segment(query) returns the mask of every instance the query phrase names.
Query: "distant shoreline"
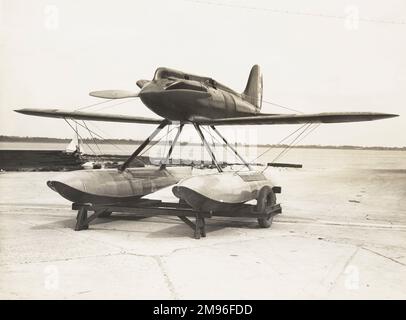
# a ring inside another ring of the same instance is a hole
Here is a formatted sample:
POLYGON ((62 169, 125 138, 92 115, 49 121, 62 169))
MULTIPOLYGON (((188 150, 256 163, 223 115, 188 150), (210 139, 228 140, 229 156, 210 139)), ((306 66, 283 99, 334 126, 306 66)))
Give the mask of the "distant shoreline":
MULTIPOLYGON (((406 146, 402 147, 365 146, 339 145, 340 146, 328 145, 297 145, 292 148, 303 149, 332 149, 355 150, 381 150, 406 151, 406 146)), ((0 143, 3 142, 10 143, 15 142, 38 143, 62 143, 67 144, 72 140, 67 138, 58 138, 36 137, 28 137, 8 136, 0 135, 0 143)), ((108 139, 104 140, 96 139, 94 140, 99 144, 116 144, 118 145, 139 144, 143 142, 142 140, 122 139, 108 139)), ((277 145, 269 144, 258 144, 257 147, 286 147, 289 145, 283 144, 277 145)), ((85 139, 84 142, 87 143, 94 143, 93 139, 85 139)), ((199 145, 201 144, 195 143, 182 143, 182 145, 199 145)))

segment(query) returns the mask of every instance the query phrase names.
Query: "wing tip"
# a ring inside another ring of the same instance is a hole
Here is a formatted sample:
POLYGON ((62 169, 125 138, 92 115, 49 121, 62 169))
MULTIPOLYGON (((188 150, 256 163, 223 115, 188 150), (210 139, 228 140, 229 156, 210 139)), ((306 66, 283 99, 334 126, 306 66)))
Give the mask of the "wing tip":
POLYGON ((89 92, 89 96, 90 96, 94 97, 99 98, 97 95, 97 92, 99 91, 91 91, 93 92, 89 92))
POLYGON ((27 108, 24 108, 20 109, 16 109, 12 111, 22 114, 29 115, 40 115, 46 113, 59 111, 59 109, 43 109, 27 108))
POLYGON ((384 113, 383 116, 384 114, 385 118, 391 118, 398 117, 401 115, 397 114, 384 113))
POLYGON ((18 109, 12 110, 17 113, 24 114, 30 110, 28 109, 24 108, 22 109, 18 109))
POLYGON ((380 120, 392 118, 399 117, 399 115, 398 114, 386 113, 371 113, 370 121, 371 120, 380 120))

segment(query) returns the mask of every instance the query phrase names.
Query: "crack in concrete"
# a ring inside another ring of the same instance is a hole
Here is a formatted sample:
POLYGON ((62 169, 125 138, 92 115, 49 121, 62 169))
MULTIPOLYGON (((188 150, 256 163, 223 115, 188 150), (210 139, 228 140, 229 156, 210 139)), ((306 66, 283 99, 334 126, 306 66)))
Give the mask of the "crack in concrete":
MULTIPOLYGON (((112 243, 108 241, 104 241, 100 239, 96 239, 87 234, 77 233, 76 236, 99 243, 121 250, 119 253, 110 253, 99 255, 76 257, 60 259, 45 260, 19 263, 17 264, 25 264, 48 263, 63 261, 70 261, 84 259, 106 257, 125 255, 131 255, 139 257, 150 258, 156 262, 163 276, 166 285, 172 298, 176 300, 179 298, 174 285, 163 263, 162 258, 166 258, 178 252, 206 248, 211 248, 225 245, 249 242, 273 238, 276 234, 271 234, 263 236, 257 236, 247 239, 224 240, 218 243, 204 243, 190 247, 177 248, 165 254, 143 254, 132 252, 132 250, 112 243)), ((330 293, 336 287, 338 280, 346 269, 349 264, 358 252, 360 248, 390 260, 405 267, 406 265, 394 259, 357 244, 354 251, 349 257, 336 278, 329 287, 328 292, 330 293)), ((279 234, 276 236, 284 237, 288 236, 298 237, 311 238, 312 236, 294 234, 288 233, 290 234, 279 234)), ((57 231, 64 234, 71 233, 70 230, 61 230, 60 228, 50 226, 49 229, 57 231)), ((335 241, 328 239, 319 239, 327 242, 338 243, 344 245, 355 245, 339 241, 335 241)), ((36 224, 29 223, 25 221, 24 224, 36 226, 36 224)), ((11 264, 0 264, 0 266, 7 266, 11 264)), ((289 224, 289 222, 281 222, 281 224, 289 224)), ((243 236, 248 233, 243 232, 243 236)))
POLYGON ((171 255, 180 251, 192 250, 194 249, 209 248, 218 246, 223 245, 241 243, 270 238, 268 237, 254 237, 256 238, 246 239, 239 239, 232 241, 228 241, 216 243, 204 244, 191 247, 186 247, 178 248, 174 249, 168 253, 159 255, 157 256, 164 257, 168 257, 171 255))
POLYGON ((161 271, 164 278, 164 280, 173 299, 175 300, 179 300, 179 298, 173 283, 170 278, 164 267, 161 257, 157 256, 153 256, 153 259, 156 261, 158 266, 161 271))
POLYGON ((350 263, 358 252, 360 248, 360 246, 356 246, 356 247, 353 253, 349 256, 340 272, 338 274, 334 281, 331 284, 328 290, 328 293, 332 293, 331 292, 336 286, 338 282, 338 280, 342 275, 345 271, 350 263))
POLYGON ((126 253, 115 253, 99 255, 95 255, 83 256, 66 258, 54 259, 47 260, 31 261, 20 262, 10 263, 0 264, 0 267, 4 267, 16 265, 27 265, 45 263, 50 263, 66 261, 71 261, 84 259, 95 258, 117 256, 125 254, 126 253))
MULTIPOLYGON (((340 241, 340 238, 336 240, 328 239, 322 238, 324 239, 318 239, 327 242, 339 244, 344 245, 349 245, 356 246, 360 248, 380 256, 387 259, 391 260, 391 261, 401 265, 404 266, 406 266, 406 264, 401 262, 394 258, 386 256, 380 253, 368 248, 364 247, 364 245, 362 244, 354 244, 349 242, 352 240, 351 238, 342 238, 341 240, 343 240, 345 241, 340 241), (348 242, 344 242, 347 240, 348 242)), ((307 236, 301 235, 296 235, 295 236, 301 237, 305 237, 307 236)), ((399 248, 396 246, 392 246, 390 247, 399 248)))
POLYGON ((406 264, 403 263, 393 258, 392 258, 380 253, 365 247, 361 246, 362 249, 377 255, 390 260, 391 261, 403 266, 406 266, 406 264))
POLYGON ((163 276, 164 281, 173 300, 179 300, 179 298, 173 283, 170 278, 162 262, 162 258, 171 255, 150 255, 140 254, 129 252, 123 251, 123 252, 112 254, 96 255, 90 256, 74 257, 61 259, 43 260, 37 261, 25 262, 6 264, 0 264, 0 267, 4 267, 16 265, 28 265, 44 263, 50 263, 71 261, 84 259, 95 258, 99 258, 119 256, 133 256, 152 259, 157 263, 157 265, 163 276))
POLYGON ((320 220, 316 221, 309 222, 299 221, 289 221, 275 221, 274 224, 301 224, 313 226, 336 227, 354 228, 374 230, 387 230, 406 231, 406 225, 402 224, 376 224, 356 223, 336 222, 332 222, 320 220))

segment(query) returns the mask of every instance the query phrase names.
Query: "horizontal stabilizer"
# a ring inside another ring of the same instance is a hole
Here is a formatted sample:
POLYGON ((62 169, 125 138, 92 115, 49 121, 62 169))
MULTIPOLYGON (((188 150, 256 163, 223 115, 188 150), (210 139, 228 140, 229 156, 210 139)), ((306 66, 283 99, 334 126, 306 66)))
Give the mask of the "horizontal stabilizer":
POLYGON ((34 116, 54 118, 70 119, 79 120, 95 121, 116 122, 130 123, 153 124, 159 124, 165 119, 157 119, 141 117, 137 117, 124 115, 116 115, 101 113, 82 112, 80 111, 66 111, 55 109, 22 109, 14 111, 22 114, 34 116))
POLYGON ((269 163, 266 165, 270 167, 285 168, 303 168, 303 165, 301 164, 284 163, 278 163, 272 162, 274 163, 269 163))
POLYGON ((199 120, 195 119, 195 121, 202 125, 267 125, 290 124, 322 123, 337 123, 354 122, 369 121, 396 117, 399 115, 382 113, 362 112, 343 112, 339 113, 329 113, 307 114, 290 114, 268 115, 261 115, 245 117, 240 117, 217 119, 203 119, 199 120))
POLYGON ((90 96, 107 99, 118 99, 133 98, 138 97, 138 92, 135 92, 123 90, 105 90, 103 91, 99 91, 89 92, 90 96))

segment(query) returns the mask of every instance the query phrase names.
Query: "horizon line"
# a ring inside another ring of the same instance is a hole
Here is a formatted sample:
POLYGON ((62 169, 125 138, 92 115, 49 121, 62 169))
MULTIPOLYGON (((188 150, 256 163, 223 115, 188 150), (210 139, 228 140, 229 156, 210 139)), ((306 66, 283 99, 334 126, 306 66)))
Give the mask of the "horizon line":
MULTIPOLYGON (((312 144, 305 144, 301 145, 296 145, 292 148, 299 147, 308 147, 331 148, 351 148, 374 149, 406 149, 406 146, 380 146, 378 145, 374 146, 352 145, 334 145, 312 144)), ((54 142, 61 141, 69 141, 73 139, 71 138, 42 137, 34 136, 18 136, 4 135, 0 135, 0 142, 19 142, 15 140, 19 140, 21 141, 28 140, 54 140, 54 142)), ((94 140, 101 143, 106 142, 112 141, 133 142, 141 142, 145 139, 119 138, 102 139, 94 138, 85 138, 84 141, 92 141, 94 140)), ((248 146, 285 146, 289 144, 265 144, 261 143, 257 144, 237 143, 237 145, 248 146)), ((202 144, 198 142, 192 142, 190 143, 186 142, 182 142, 182 144, 197 145, 202 144)), ((44 141, 40 142, 48 143, 44 141)))

